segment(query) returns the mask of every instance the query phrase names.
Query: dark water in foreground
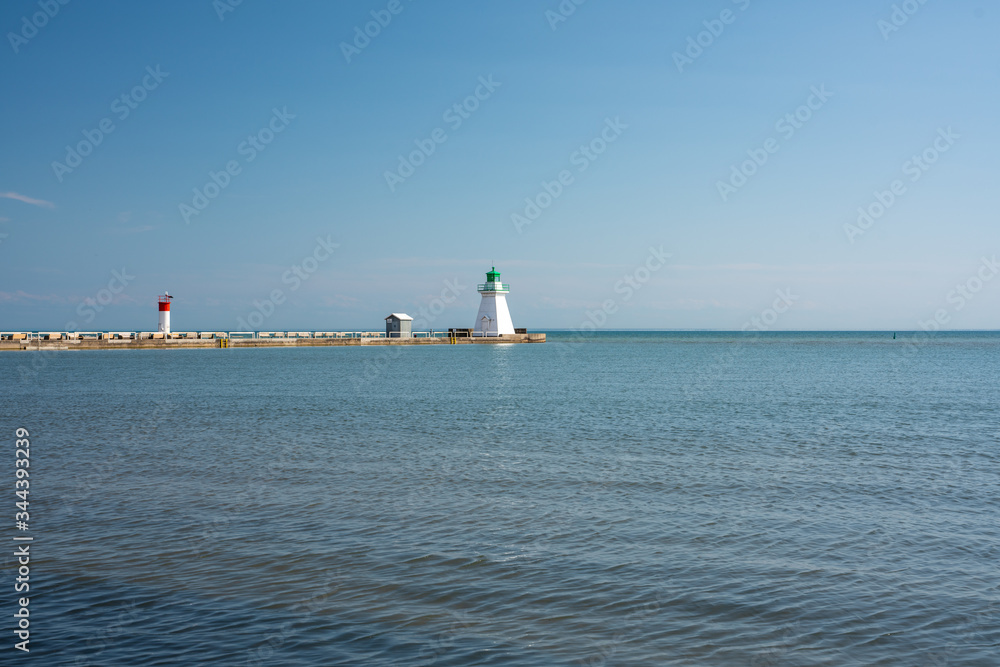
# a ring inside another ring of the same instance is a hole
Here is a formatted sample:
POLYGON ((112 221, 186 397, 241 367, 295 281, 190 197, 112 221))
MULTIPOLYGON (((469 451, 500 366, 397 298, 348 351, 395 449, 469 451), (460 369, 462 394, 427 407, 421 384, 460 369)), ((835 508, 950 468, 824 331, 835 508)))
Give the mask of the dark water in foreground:
MULTIPOLYGON (((0 353, 2 428, 8 440, 7 495, 13 496, 14 428, 31 431, 31 656, 13 651, 12 620, 7 613, 0 659, 50 665, 297 664, 350 665, 1000 665, 1000 334, 953 334, 922 342, 909 354, 886 334, 774 334, 753 342, 734 334, 605 334, 573 346, 557 333, 545 345, 96 352, 50 353, 33 383, 20 381, 17 369, 39 352, 0 353)), ((12 558, 6 554, 1 608, 14 611, 12 558)))

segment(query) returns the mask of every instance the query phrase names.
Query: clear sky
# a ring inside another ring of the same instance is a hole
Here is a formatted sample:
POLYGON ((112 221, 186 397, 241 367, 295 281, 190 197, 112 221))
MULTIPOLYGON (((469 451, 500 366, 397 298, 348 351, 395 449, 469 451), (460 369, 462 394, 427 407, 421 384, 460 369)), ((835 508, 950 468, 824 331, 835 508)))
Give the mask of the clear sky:
POLYGON ((994 0, 801 2, 792 0, 471 2, 418 0, 347 2, 72 2, 12 0, 0 4, 0 138, 0 329, 155 330, 157 293, 174 294, 173 330, 234 329, 259 307, 263 329, 380 329, 388 312, 426 313, 422 328, 472 327, 479 299, 475 289, 493 263, 512 287, 508 300, 515 327, 578 328, 590 312, 604 328, 737 329, 764 313, 772 329, 914 329, 937 314, 947 329, 1000 328, 1000 283, 991 259, 1000 254, 999 196, 1000 4, 994 0))

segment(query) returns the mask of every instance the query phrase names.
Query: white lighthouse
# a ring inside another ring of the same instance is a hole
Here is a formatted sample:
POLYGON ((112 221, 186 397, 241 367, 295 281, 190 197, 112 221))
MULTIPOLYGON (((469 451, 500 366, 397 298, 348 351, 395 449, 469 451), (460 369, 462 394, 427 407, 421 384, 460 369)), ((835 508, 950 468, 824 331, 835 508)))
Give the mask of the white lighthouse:
POLYGON ((158 327, 158 333, 170 334, 170 301, 173 297, 166 293, 158 297, 159 314, 158 327))
POLYGON ((486 275, 486 283, 477 285, 477 291, 483 296, 474 327, 474 336, 495 336, 515 333, 505 296, 509 291, 509 285, 500 282, 500 273, 493 267, 486 275))

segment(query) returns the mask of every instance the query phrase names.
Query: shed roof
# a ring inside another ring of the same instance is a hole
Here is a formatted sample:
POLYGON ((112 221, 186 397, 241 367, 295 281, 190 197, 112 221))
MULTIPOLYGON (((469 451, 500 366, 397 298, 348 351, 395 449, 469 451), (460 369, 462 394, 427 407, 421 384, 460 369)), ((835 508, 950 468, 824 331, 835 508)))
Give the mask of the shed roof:
POLYGON ((404 313, 392 313, 384 319, 388 320, 394 318, 401 320, 412 321, 413 318, 404 313))

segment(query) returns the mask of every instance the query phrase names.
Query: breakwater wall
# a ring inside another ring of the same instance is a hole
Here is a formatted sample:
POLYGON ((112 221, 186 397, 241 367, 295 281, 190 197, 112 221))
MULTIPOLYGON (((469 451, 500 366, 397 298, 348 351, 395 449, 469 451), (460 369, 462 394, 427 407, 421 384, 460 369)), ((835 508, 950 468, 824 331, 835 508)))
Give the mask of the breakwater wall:
POLYGON ((361 346, 382 345, 423 345, 544 343, 546 339, 544 332, 483 337, 467 337, 442 335, 404 338, 391 338, 371 336, 357 337, 290 337, 243 337, 237 336, 195 337, 145 338, 114 337, 98 338, 65 338, 53 335, 17 338, 0 337, 0 351, 140 349, 244 348, 273 347, 361 346))

